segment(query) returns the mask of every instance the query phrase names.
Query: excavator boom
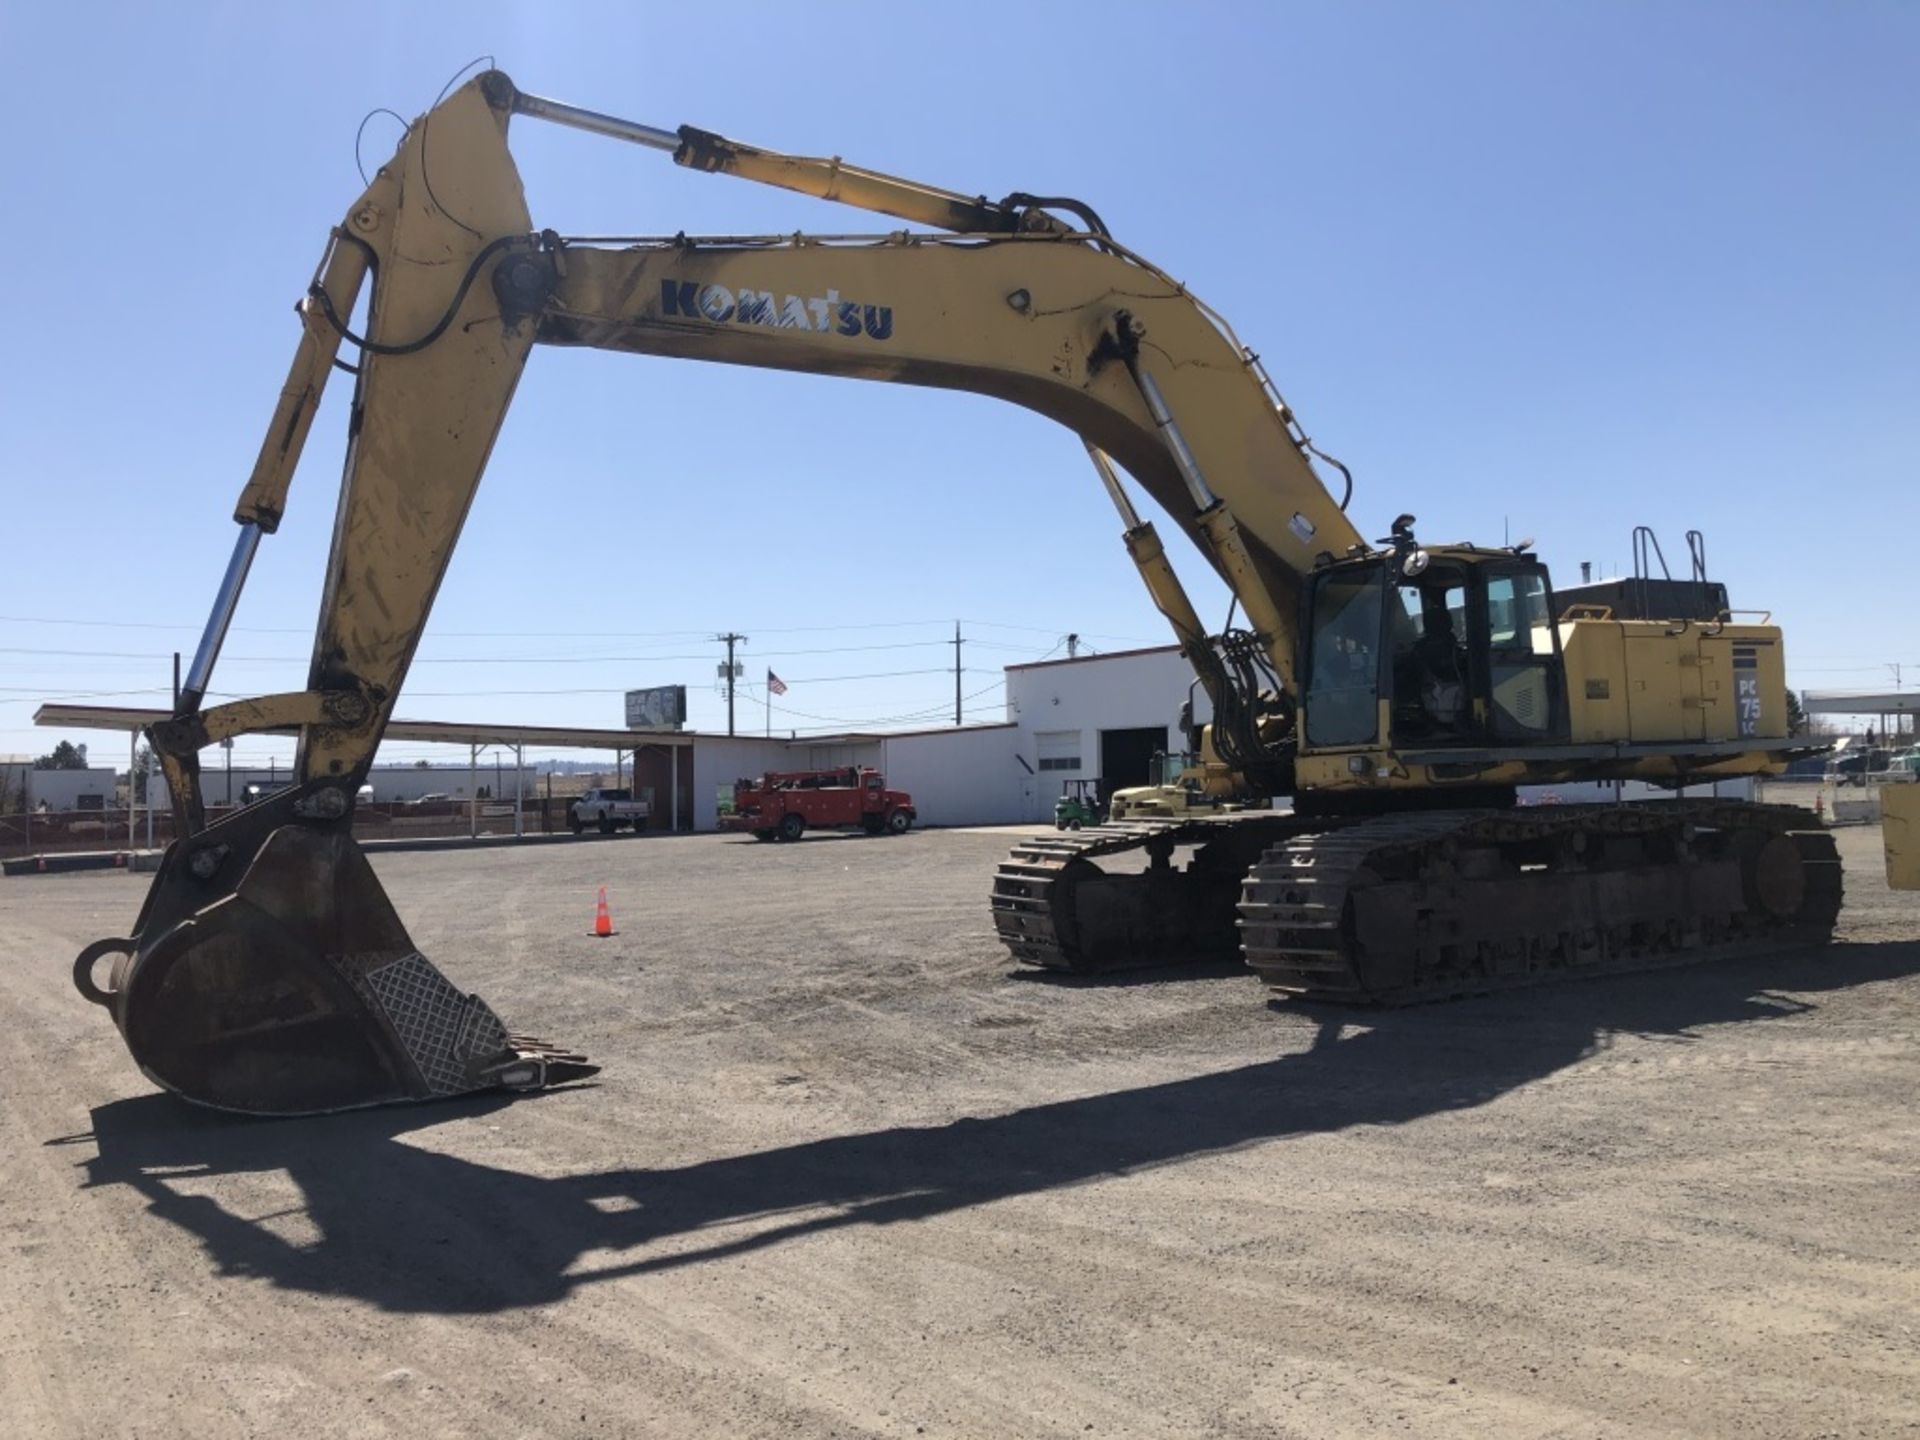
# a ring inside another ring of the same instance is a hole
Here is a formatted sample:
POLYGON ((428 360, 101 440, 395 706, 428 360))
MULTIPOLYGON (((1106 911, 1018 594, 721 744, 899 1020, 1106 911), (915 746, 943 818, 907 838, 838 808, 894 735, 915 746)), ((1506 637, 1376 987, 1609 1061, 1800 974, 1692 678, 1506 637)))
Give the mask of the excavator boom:
POLYGON ((1345 553, 1361 539, 1310 464, 1308 444, 1253 355, 1186 289, 1103 234, 1070 230, 1024 195, 994 205, 834 162, 784 156, 693 130, 665 131, 526 96, 495 71, 464 86, 416 126, 337 229, 301 310, 304 335, 258 460, 234 513, 246 547, 280 523, 302 440, 344 339, 360 350, 350 451, 308 692, 333 695, 375 723, 303 731, 301 778, 346 775, 371 759, 520 371, 536 341, 973 391, 1011 401, 1056 419, 1123 465, 1214 565, 1240 601, 1277 676, 1291 683, 1301 582, 1319 555, 1345 553), (929 223, 974 223, 978 232, 840 237, 566 239, 550 231, 533 234, 504 134, 512 113, 533 114, 666 149, 681 161, 929 223), (365 277, 375 277, 367 335, 351 334, 345 318, 365 277))

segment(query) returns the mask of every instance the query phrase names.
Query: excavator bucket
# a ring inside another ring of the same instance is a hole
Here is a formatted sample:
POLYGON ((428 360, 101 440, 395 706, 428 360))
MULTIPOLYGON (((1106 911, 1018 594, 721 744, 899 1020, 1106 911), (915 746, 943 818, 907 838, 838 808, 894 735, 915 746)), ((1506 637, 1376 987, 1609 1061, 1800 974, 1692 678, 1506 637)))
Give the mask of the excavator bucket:
MULTIPOLYGON (((509 1032, 482 998, 459 992, 415 946, 346 825, 277 824, 248 810, 170 848, 131 939, 99 940, 78 957, 73 978, 83 997, 108 1008, 141 1070, 154 1082, 202 1106, 257 1115, 299 1115, 442 1097, 486 1089, 533 1090, 595 1074, 585 1058, 509 1032), (96 966, 115 955, 106 986, 97 982, 96 966)), ((279 796, 254 809, 288 809, 279 796)))

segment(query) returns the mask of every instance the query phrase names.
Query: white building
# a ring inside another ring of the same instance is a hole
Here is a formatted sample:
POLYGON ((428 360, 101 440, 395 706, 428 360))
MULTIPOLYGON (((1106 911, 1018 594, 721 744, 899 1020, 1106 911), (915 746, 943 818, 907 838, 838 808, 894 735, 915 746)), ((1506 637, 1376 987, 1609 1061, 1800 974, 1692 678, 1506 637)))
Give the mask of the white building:
MULTIPOLYGON (((1008 718, 1002 723, 881 733, 852 733, 792 740, 696 735, 693 750, 693 828, 714 829, 718 798, 737 780, 771 770, 808 770, 860 765, 878 768, 892 786, 912 794, 922 824, 940 826, 1049 822, 1066 779, 1098 779, 1104 792, 1147 781, 1152 755, 1183 748, 1178 719, 1195 677, 1174 646, 1014 665, 1007 668, 1008 718)), ((1200 721, 1211 718, 1206 696, 1195 689, 1193 698, 1200 721)))
POLYGON ((8 760, 0 770, 0 805, 25 804, 30 810, 44 808, 53 812, 113 809, 119 804, 117 773, 112 766, 94 766, 83 769, 34 769, 30 759, 8 760))
POLYGON ((1011 666, 1006 669, 1009 717, 1023 733, 1022 754, 1035 768, 1033 803, 1018 820, 1051 820, 1054 804, 1068 779, 1098 779, 1103 797, 1120 788, 1147 783, 1154 754, 1179 752, 1186 744, 1180 730, 1180 712, 1191 696, 1196 722, 1211 720, 1210 702, 1178 648, 1167 646, 1011 666))

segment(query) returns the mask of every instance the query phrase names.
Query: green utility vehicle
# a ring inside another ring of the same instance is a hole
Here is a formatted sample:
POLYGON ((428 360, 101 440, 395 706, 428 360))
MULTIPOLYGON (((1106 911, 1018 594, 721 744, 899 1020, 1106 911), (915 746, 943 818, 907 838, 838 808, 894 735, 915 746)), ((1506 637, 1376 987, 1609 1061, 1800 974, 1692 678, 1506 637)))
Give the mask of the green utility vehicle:
POLYGON ((1099 794, 1099 781, 1092 779, 1076 779, 1063 782, 1063 792, 1055 804, 1055 825, 1058 830, 1077 830, 1084 824, 1099 824, 1106 818, 1099 794))

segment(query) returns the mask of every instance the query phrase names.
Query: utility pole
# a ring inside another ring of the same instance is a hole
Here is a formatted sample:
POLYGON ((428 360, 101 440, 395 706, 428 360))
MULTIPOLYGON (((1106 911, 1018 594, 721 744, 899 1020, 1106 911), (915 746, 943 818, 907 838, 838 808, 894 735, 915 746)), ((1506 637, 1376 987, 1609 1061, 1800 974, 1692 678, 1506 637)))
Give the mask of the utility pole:
POLYGON ((1070 632, 1065 638, 1069 659, 1077 658, 1080 641, 1078 633, 1070 632))
POLYGON ((749 637, 729 631, 715 638, 727 646, 727 658, 725 666, 726 689, 728 710, 728 737, 735 736, 735 681, 738 672, 734 657, 736 645, 745 643, 749 637))
POLYGON ((955 695, 955 708, 954 723, 957 728, 963 724, 962 673, 962 643, 961 622, 956 620, 953 644, 955 650, 954 671, 955 695))

